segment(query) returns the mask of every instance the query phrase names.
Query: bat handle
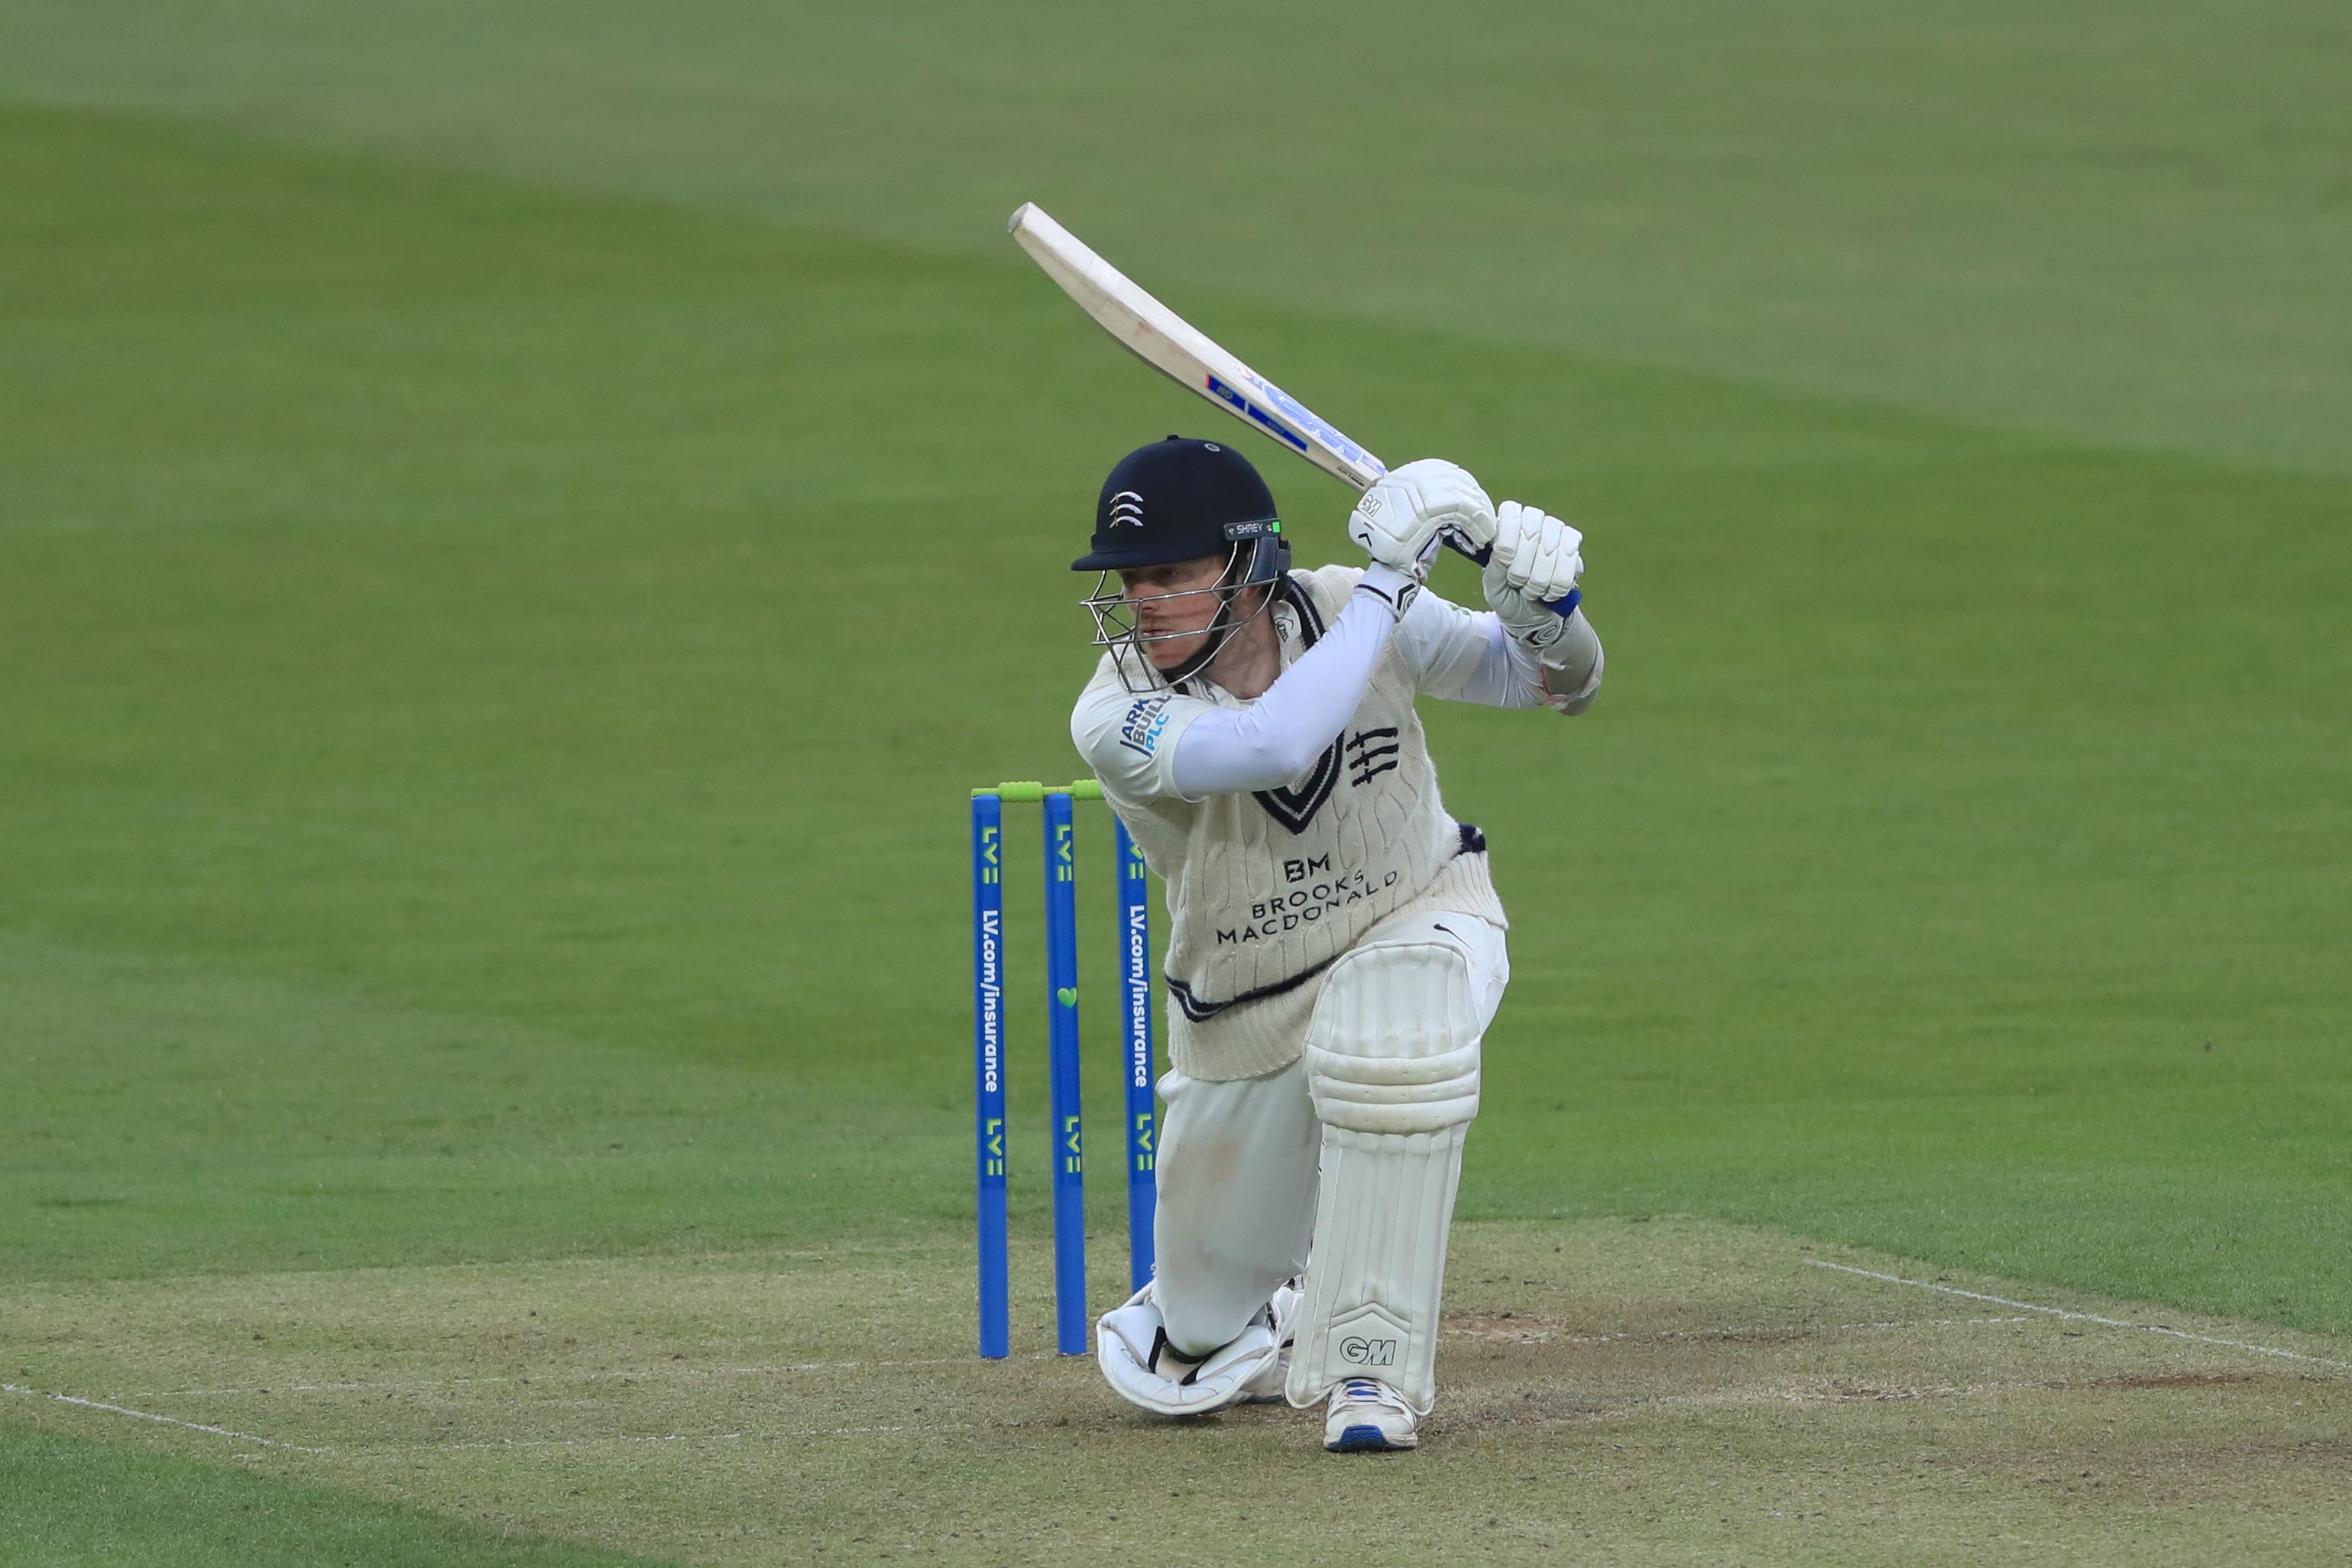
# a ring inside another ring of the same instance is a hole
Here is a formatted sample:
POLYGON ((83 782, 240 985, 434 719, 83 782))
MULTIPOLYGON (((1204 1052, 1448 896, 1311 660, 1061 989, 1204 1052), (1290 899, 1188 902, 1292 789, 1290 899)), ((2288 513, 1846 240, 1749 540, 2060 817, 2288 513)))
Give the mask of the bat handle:
MULTIPOLYGON (((1449 532, 1445 536, 1446 543, 1456 552, 1481 567, 1487 565, 1492 554, 1491 546, 1474 549, 1458 536, 1449 532)), ((1580 588, 1571 588, 1564 596, 1545 602, 1545 605, 1564 619, 1573 614, 1580 603, 1580 588)))

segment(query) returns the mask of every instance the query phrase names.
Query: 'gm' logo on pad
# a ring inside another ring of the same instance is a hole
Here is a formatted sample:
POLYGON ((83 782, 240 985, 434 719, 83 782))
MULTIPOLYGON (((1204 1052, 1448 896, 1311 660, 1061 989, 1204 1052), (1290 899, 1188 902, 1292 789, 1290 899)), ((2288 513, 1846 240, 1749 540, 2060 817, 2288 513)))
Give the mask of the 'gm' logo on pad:
POLYGON ((1369 1339, 1359 1336, 1350 1336, 1342 1341, 1339 1348, 1342 1358, 1351 1364, 1374 1367, 1391 1367, 1396 1363, 1397 1342, 1391 1338, 1369 1339))

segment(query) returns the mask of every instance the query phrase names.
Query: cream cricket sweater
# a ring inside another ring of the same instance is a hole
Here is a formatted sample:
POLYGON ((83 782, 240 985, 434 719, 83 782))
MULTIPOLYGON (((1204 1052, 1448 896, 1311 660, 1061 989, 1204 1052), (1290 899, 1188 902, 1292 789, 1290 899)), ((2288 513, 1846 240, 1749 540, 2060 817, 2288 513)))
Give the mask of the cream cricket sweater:
MULTIPOLYGON (((1164 879, 1171 923, 1165 963, 1170 1058, 1177 1070, 1203 1080, 1254 1078, 1282 1069, 1298 1058, 1324 974, 1375 922, 1402 910, 1463 913, 1507 925, 1489 878, 1483 838, 1447 815, 1413 703, 1423 679, 1394 639, 1382 651, 1358 710, 1307 773, 1281 788, 1184 801, 1171 778, 1174 742, 1191 711, 1242 703, 1205 680, 1141 695, 1126 689, 1111 656, 1104 657, 1073 714, 1073 736, 1152 869, 1164 879)), ((1316 641, 1348 601, 1360 574, 1349 568, 1293 574, 1278 586, 1275 609, 1286 668, 1316 641)))

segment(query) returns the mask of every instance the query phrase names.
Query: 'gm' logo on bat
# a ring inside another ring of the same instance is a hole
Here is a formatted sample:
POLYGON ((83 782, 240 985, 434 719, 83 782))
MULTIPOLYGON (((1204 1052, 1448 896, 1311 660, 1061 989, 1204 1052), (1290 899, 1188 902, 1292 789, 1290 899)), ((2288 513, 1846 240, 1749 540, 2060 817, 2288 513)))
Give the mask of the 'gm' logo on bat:
POLYGON ((1397 1342, 1390 1338, 1368 1339, 1359 1336, 1351 1336, 1342 1341, 1339 1349, 1342 1359, 1352 1364, 1373 1367, 1391 1367, 1396 1363, 1397 1342))

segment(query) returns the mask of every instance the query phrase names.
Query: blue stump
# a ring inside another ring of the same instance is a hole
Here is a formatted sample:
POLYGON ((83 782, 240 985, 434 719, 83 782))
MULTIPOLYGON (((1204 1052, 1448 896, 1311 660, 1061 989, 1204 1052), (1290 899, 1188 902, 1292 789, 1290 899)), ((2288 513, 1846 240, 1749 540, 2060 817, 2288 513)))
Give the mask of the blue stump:
POLYGON ((1145 860, 1122 820, 1117 826, 1126 1058, 1125 1073, 1130 1289, 1139 1290, 1153 1276, 1156 1203, 1156 1127, 1149 891, 1145 860))
POLYGON ((1065 790, 1046 793, 1044 803, 1050 1091, 1054 1146, 1053 1185, 1057 1350, 1064 1355, 1087 1352, 1089 1322, 1086 1286, 1082 1119, 1081 1115, 1074 825, 1071 795, 1065 790))
POLYGON ((1006 1173, 1006 1110, 1003 1077, 1004 1044, 1003 979, 1003 867, 1002 802, 995 795, 975 795, 971 803, 973 905, 975 1132, 978 1196, 978 1296, 981 1356, 1002 1359, 1010 1355, 1006 1173))

